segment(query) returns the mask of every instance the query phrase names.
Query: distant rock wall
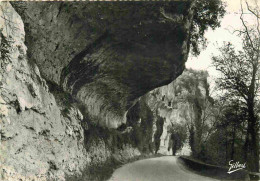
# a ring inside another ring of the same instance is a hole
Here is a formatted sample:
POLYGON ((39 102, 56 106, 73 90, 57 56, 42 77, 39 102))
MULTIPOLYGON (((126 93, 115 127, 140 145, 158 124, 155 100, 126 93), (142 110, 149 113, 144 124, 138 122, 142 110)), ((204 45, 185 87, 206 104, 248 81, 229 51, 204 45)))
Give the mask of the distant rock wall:
MULTIPOLYGON (((167 154, 172 154, 172 150, 169 151, 168 148, 171 147, 171 134, 169 131, 173 124, 177 123, 186 127, 187 124, 192 125, 201 120, 201 113, 198 109, 203 106, 204 102, 208 101, 208 97, 207 72, 199 72, 191 70, 187 70, 174 81, 168 85, 158 88, 146 94, 146 103, 153 113, 157 115, 160 119, 157 118, 154 123, 157 125, 157 130, 162 126, 163 130, 160 136, 156 135, 154 137, 160 144, 159 148, 158 153, 167 154), (202 101, 196 105, 196 99, 202 101), (163 119, 161 124, 155 122, 160 120, 163 119), (160 125, 158 128, 158 124, 160 125)), ((179 151, 179 154, 190 155, 191 151, 189 143, 189 136, 183 148, 183 149, 179 151)), ((187 129, 188 136, 189 134, 187 129)))

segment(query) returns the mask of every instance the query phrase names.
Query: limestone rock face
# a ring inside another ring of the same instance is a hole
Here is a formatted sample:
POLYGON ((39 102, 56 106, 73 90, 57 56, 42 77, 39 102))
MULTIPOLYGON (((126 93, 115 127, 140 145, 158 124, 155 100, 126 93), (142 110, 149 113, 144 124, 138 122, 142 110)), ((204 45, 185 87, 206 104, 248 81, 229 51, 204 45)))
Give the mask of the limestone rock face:
MULTIPOLYGON (((167 149, 172 145, 170 138, 171 133, 169 132, 172 124, 179 124, 185 126, 194 126, 196 132, 196 124, 200 124, 201 118, 206 110, 201 110, 205 103, 208 99, 208 95, 207 72, 199 72, 191 70, 185 70, 183 74, 170 84, 156 89, 150 92, 146 96, 146 102, 150 109, 156 114, 164 120, 158 128, 157 124, 155 131, 162 125, 162 130, 160 135, 157 139, 160 141, 160 145, 158 153, 167 154, 173 153, 167 149)), ((179 150, 179 153, 189 155, 191 151, 190 148, 188 138, 182 150, 179 150)), ((153 123, 156 124, 156 119, 153 123)), ((187 129, 187 133, 189 137, 189 134, 187 129)))
POLYGON ((60 86, 78 100, 88 114, 100 124, 112 128, 118 127, 122 123, 126 122, 126 112, 140 96, 155 88, 169 83, 182 73, 188 55, 190 26, 192 17, 191 1, 178 1, 174 2, 137 2, 100 3, 78 2, 72 3, 60 2, 50 3, 46 2, 38 3, 34 2, 26 3, 13 3, 13 5, 24 21, 29 59, 35 61, 44 78, 60 86))
MULTIPOLYGON (((1 17, 7 17, 4 19, 0 18, 0 48, 1 52, 0 67, 0 152, 0 180, 8 181, 21 180, 63 180, 72 175, 82 175, 83 170, 86 170, 94 165, 101 165, 105 163, 112 157, 117 160, 125 160, 140 154, 137 149, 128 144, 120 143, 120 149, 111 144, 108 146, 105 142, 107 138, 101 138, 97 134, 94 141, 86 140, 85 133, 88 129, 88 125, 84 117, 78 108, 72 104, 68 105, 61 102, 64 97, 61 92, 55 96, 50 92, 50 88, 42 77, 38 68, 33 62, 28 60, 27 55, 27 49, 24 43, 25 35, 23 23, 20 17, 15 11, 9 3, 2 2, 0 5, 1 10, 0 13, 1 17), (87 144, 90 149, 85 149, 87 144), (114 147, 114 151, 110 150, 114 147)), ((89 171, 85 180, 91 180, 89 171)))
POLYGON ((49 173, 48 179, 59 178, 61 181, 65 173, 78 173, 86 163, 85 151, 82 144, 84 139, 83 130, 80 124, 81 120, 77 116, 77 109, 70 109, 70 119, 63 116, 53 96, 49 91, 45 81, 41 76, 37 66, 29 63, 26 52, 27 48, 24 44, 24 39, 25 33, 23 27, 23 23, 20 17, 8 3, 1 3, 2 12, 1 17, 6 16, 6 20, 0 19, 1 39, 0 38, 1 54, 1 62, 0 77, 1 81, 0 94, 0 132, 1 144, 0 148, 1 168, 0 172, 2 180, 46 180, 49 173))
POLYGON ((53 3, 43 2, 13 2, 12 6, 8 3, 0 3, 0 57, 0 137, 1 141, 0 152, 0 172, 2 180, 63 180, 76 176, 85 180, 92 180, 93 169, 102 170, 102 166, 107 165, 114 161, 123 162, 143 153, 153 152, 153 135, 157 128, 154 124, 156 113, 150 110, 148 106, 150 102, 143 101, 141 105, 146 107, 145 111, 140 111, 141 119, 133 121, 131 126, 124 129, 106 129, 118 127, 122 123, 126 122, 126 114, 130 107, 143 95, 154 88, 169 83, 182 73, 188 55, 189 43, 189 33, 192 14, 190 2, 185 1, 152 3, 147 2, 133 3, 73 3, 57 2, 53 3), (137 138, 136 134, 140 134, 140 141, 131 138, 137 138))

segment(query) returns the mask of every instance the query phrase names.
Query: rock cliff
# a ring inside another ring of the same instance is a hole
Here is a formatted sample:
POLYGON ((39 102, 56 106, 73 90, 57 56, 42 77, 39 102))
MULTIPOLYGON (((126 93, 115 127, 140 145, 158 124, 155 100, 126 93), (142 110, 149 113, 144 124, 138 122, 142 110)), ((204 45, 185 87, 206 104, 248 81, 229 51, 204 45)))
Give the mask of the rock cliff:
POLYGON ((157 117, 154 122, 155 127, 154 134, 154 140, 159 143, 158 148, 156 148, 158 153, 167 154, 172 154, 172 146, 173 142, 172 133, 177 131, 172 129, 175 125, 179 125, 183 127, 183 130, 185 130, 187 135, 184 143, 184 147, 179 150, 179 154, 190 155, 192 150, 191 147, 197 146, 197 142, 192 145, 190 141, 191 137, 191 128, 194 127, 194 133, 195 139, 199 139, 200 129, 204 128, 203 118, 208 112, 210 99, 209 92, 209 88, 207 80, 207 72, 190 70, 185 70, 181 76, 180 76, 174 81, 168 85, 158 88, 152 91, 145 95, 145 101, 149 108, 157 117))
POLYGON ((68 172, 79 172, 87 161, 83 144, 84 139, 83 130, 79 123, 82 121, 82 115, 79 110, 74 108, 69 111, 70 118, 65 117, 61 114, 61 110, 58 106, 53 95, 49 91, 46 81, 41 76, 38 67, 27 59, 27 49, 24 43, 24 37, 25 35, 23 23, 20 17, 8 3, 1 3, 1 17, 6 17, 6 19, 1 19, 0 30, 1 28, 1 68, 0 72, 1 82, 0 111, 1 127, 0 131, 1 139, 1 180, 38 180, 45 179, 48 172, 50 178, 55 178, 64 177, 64 173, 60 170, 65 170, 68 172))
MULTIPOLYGON (((192 4, 188 1, 154 3, 150 2, 127 3, 120 2, 116 4, 111 3, 67 2, 43 3, 27 2, 1 3, 0 34, 1 65, 0 74, 0 134, 1 138, 0 157, 1 164, 0 171, 2 180, 67 180, 104 180, 100 173, 113 166, 114 163, 123 162, 140 154, 153 152, 155 142, 161 144, 158 139, 162 140, 165 133, 165 126, 161 127, 163 121, 170 123, 170 114, 163 112, 167 109, 158 109, 159 113, 154 112, 155 108, 161 107, 153 104, 152 94, 142 97, 146 93, 155 88, 169 83, 182 73, 189 49, 190 26, 192 18, 192 4)), ((164 87, 158 97, 163 94, 164 87)))
POLYGON ((52 84, 47 84, 44 78, 43 79, 37 65, 32 61, 28 59, 27 53, 27 49, 24 43, 25 37, 24 25, 22 20, 9 3, 1 3, 1 17, 5 17, 5 19, 1 18, 0 29, 1 64, 0 75, 1 84, 0 99, 0 139, 1 137, 0 158, 1 164, 0 168, 1 180, 64 180, 73 176, 84 177, 85 180, 92 180, 97 179, 90 177, 104 165, 108 165, 113 161, 124 161, 134 156, 140 155, 139 151, 128 143, 122 140, 127 135, 107 130, 101 130, 97 127, 93 128, 88 125, 81 112, 73 103, 71 96, 61 91, 52 84))
POLYGON ((189 49, 189 42, 192 14, 190 1, 178 1, 176 2, 120 2, 116 3, 102 2, 98 3, 84 2, 77 2, 73 3, 65 2, 48 3, 48 2, 13 3, 14 7, 21 16, 25 25, 26 44, 28 48, 28 55, 30 60, 35 61, 43 77, 47 80, 60 86, 82 104, 86 112, 101 125, 112 128, 116 128, 121 124, 126 122, 126 111, 134 104, 136 99, 155 88, 169 83, 182 73, 189 49))

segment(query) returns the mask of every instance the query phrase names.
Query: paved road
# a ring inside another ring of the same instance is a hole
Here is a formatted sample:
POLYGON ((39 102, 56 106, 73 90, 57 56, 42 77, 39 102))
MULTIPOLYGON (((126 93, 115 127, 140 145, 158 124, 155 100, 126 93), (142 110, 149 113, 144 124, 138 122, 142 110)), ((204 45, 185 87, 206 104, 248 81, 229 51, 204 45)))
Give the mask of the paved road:
POLYGON ((137 161, 129 164, 127 164, 116 170, 115 171, 109 181, 210 181, 214 180, 214 179, 207 177, 201 176, 194 173, 185 169, 183 165, 178 161, 178 157, 170 156, 163 156, 165 157, 160 157, 142 160, 137 161))

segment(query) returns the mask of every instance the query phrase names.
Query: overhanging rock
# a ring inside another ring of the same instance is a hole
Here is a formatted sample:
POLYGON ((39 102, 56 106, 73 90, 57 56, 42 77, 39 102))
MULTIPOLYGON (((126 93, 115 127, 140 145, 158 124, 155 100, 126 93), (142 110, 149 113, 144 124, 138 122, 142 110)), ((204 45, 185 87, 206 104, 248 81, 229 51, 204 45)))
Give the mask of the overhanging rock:
POLYGON ((136 99, 155 88, 169 83, 182 73, 189 51, 189 37, 192 18, 191 1, 177 1, 175 2, 102 2, 98 3, 84 2, 16 2, 12 3, 16 10, 21 16, 25 24, 26 38, 29 59, 36 62, 44 78, 62 87, 65 91, 70 93, 82 106, 85 111, 92 119, 107 127, 114 128, 125 122, 125 116, 128 109, 135 103, 136 99))

